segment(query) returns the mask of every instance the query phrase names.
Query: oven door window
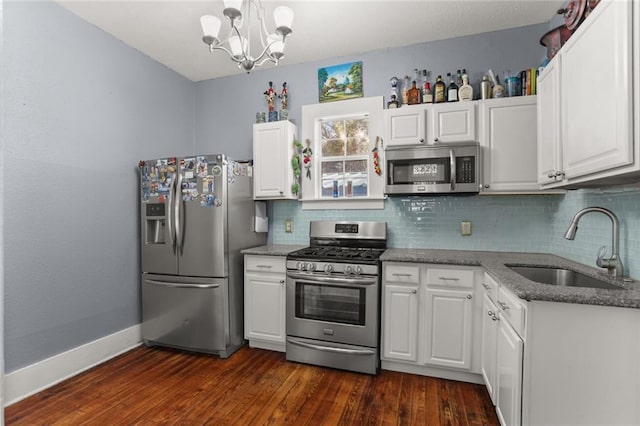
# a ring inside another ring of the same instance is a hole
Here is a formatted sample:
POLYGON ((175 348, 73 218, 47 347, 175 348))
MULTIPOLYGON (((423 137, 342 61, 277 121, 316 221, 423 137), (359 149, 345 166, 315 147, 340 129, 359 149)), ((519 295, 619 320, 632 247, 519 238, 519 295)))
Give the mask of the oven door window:
POLYGON ((406 160, 396 160, 392 162, 393 166, 392 173, 393 173, 392 180, 393 184, 436 184, 449 183, 451 174, 450 159, 448 156, 441 158, 416 159, 406 160))
POLYGON ((336 286, 324 284, 315 284, 303 282, 296 282, 296 291, 295 316, 299 318, 355 325, 365 325, 365 313, 366 289, 356 287, 340 286, 336 286))

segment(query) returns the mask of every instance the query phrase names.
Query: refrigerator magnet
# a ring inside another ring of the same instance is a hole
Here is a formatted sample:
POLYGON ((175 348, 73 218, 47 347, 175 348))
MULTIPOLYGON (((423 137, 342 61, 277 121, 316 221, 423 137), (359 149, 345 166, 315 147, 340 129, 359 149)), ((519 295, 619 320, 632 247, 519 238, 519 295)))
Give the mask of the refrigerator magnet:
POLYGON ((222 170, 221 166, 217 165, 214 165, 211 170, 211 173, 215 176, 219 176, 222 174, 222 170))

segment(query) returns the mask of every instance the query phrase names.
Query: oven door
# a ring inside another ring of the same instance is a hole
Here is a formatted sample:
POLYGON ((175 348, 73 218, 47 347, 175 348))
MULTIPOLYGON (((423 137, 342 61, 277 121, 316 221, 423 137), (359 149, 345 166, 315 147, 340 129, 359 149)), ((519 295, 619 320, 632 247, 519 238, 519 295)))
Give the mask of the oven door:
POLYGON ((325 341, 372 347, 377 347, 379 336, 379 280, 378 276, 350 277, 334 277, 318 274, 289 271, 287 275, 286 302, 287 319, 286 323, 287 335, 325 341))

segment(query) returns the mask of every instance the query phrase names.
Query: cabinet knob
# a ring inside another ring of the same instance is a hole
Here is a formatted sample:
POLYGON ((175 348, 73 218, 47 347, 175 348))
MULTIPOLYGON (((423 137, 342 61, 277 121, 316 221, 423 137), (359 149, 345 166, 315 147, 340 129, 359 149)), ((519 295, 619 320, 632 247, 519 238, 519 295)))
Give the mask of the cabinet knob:
POLYGON ((465 297, 468 299, 472 299, 472 295, 470 294, 469 294, 465 297))
POLYGON ((285 280, 280 280, 280 283, 283 284, 285 283, 285 280))
POLYGON ((435 137, 437 138, 434 138, 434 142, 439 142, 439 138, 435 137))
POLYGON ((411 293, 413 294, 417 294, 417 290, 415 289, 413 289, 411 293))
POLYGON ((490 286, 485 283, 482 283, 482 285, 486 290, 490 290, 490 286))
POLYGON ((558 177, 563 178, 565 175, 565 173, 561 171, 559 171, 555 173, 555 177, 558 177))
POLYGON ((420 143, 424 143, 424 138, 420 138, 419 141, 420 143))
POLYGON ((489 184, 485 184, 484 187, 486 189, 490 188, 490 185, 489 184))
POLYGON ((556 177, 556 174, 554 173, 550 173, 546 176, 549 178, 553 178, 556 177))
POLYGON ((491 317, 495 315, 493 311, 489 310, 487 313, 487 315, 491 317))
POLYGON ((505 303, 501 301, 497 301, 497 303, 503 310, 507 310, 511 308, 505 303))

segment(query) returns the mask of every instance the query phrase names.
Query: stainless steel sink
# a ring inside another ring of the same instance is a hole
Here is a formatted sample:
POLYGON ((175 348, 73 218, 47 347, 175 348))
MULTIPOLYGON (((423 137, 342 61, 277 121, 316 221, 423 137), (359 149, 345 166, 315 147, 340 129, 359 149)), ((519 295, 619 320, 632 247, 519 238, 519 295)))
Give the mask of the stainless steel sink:
POLYGON ((562 268, 546 267, 520 266, 515 266, 505 265, 510 269, 528 279, 536 282, 550 285, 563 286, 608 289, 624 290, 624 288, 575 271, 562 268))

